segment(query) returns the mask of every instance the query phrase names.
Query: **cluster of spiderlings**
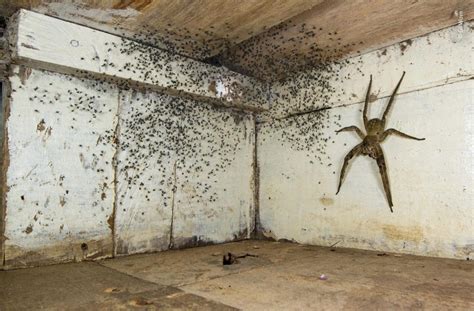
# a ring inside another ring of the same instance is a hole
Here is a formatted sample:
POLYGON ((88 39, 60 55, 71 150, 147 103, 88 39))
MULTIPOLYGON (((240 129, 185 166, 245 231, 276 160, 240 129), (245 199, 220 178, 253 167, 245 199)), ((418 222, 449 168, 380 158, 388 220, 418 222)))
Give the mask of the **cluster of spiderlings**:
MULTIPOLYGON (((93 60, 99 61, 102 68, 112 67, 120 72, 126 71, 136 74, 138 78, 150 84, 161 84, 167 81, 165 86, 179 89, 190 88, 204 95, 210 81, 218 75, 218 67, 210 66, 206 72, 198 62, 182 62, 179 54, 192 55, 210 63, 223 64, 239 72, 281 85, 272 95, 272 101, 276 103, 266 115, 268 122, 260 127, 264 136, 277 136, 278 141, 288 144, 293 150, 306 152, 310 162, 324 164, 329 160, 325 150, 328 143, 333 142, 331 133, 327 131, 331 122, 339 125, 338 117, 325 108, 337 104, 344 92, 330 82, 350 78, 350 76, 340 76, 341 69, 348 64, 349 60, 333 61, 346 52, 349 46, 340 44, 331 50, 318 46, 318 36, 324 33, 324 29, 288 21, 236 46, 231 46, 229 38, 221 38, 210 30, 190 31, 186 29, 164 31, 160 34, 151 30, 144 30, 118 42, 104 42, 109 52, 113 50, 130 57, 130 61, 119 68, 106 57, 96 55, 93 60), (310 45, 301 50, 301 45, 306 45, 311 41, 310 45), (214 51, 223 51, 217 56, 214 51), (203 41, 203 35, 209 39, 203 41)), ((233 120, 230 115, 241 117, 246 113, 225 112, 208 105, 177 97, 155 93, 154 98, 134 92, 135 109, 129 110, 126 116, 120 115, 120 129, 118 138, 109 130, 103 138, 104 142, 118 142, 118 148, 127 154, 126 158, 118 158, 120 170, 119 175, 123 173, 129 186, 135 185, 145 192, 145 197, 148 201, 152 192, 158 192, 165 200, 165 206, 170 194, 169 187, 177 187, 169 170, 174 165, 170 159, 174 159, 177 170, 184 173, 177 181, 187 182, 191 175, 207 173, 208 177, 194 184, 196 190, 196 200, 215 200, 218 193, 211 190, 212 184, 217 183, 217 173, 224 170, 233 160, 241 135, 234 134, 246 128, 233 121, 222 127, 214 118, 225 118, 233 120), (155 175, 151 174, 143 180, 148 160, 162 165, 155 175), (228 131, 233 127, 234 136, 228 131), (160 187, 152 186, 156 182, 160 187)), ((79 100, 70 104, 71 111, 89 111, 94 119, 97 114, 108 112, 96 104, 95 97, 73 88, 67 92, 79 100)), ((112 82, 122 89, 122 102, 126 94, 137 87, 129 81, 119 80, 112 82)), ((94 86, 99 87, 106 82, 105 78, 98 78, 91 73, 78 71, 83 78, 93 80, 94 86)), ((267 89, 262 89, 260 94, 255 94, 255 102, 267 99, 267 89)), ((332 40, 340 41, 335 31, 329 34, 332 40)))
MULTIPOLYGON (((116 104, 110 101, 109 91, 117 92, 117 88, 112 84, 102 81, 77 78, 47 71, 33 70, 27 67, 21 66, 18 73, 19 80, 12 83, 12 95, 23 90, 20 94, 26 95, 28 105, 24 105, 25 109, 29 109, 32 113, 24 115, 36 122, 36 133, 44 144, 48 144, 49 139, 60 140, 63 147, 68 153, 67 159, 80 161, 84 170, 96 172, 99 179, 98 184, 95 188, 92 201, 87 203, 93 207, 100 206, 100 202, 106 198, 106 189, 112 187, 113 180, 103 173, 112 165, 112 153, 108 152, 114 136, 113 124, 104 121, 116 112, 116 104)), ((57 185, 61 187, 58 205, 65 206, 68 202, 71 195, 78 195, 77 189, 65 186, 65 180, 71 182, 71 175, 67 172, 63 172, 59 176, 51 176, 57 180, 57 185)), ((28 194, 21 194, 22 201, 28 201, 28 194)), ((44 203, 45 208, 51 203, 49 196, 44 203)), ((42 219, 43 224, 54 219, 42 219)), ((40 202, 36 202, 37 207, 40 202)))
MULTIPOLYGON (((64 90, 55 91, 53 82, 46 88, 30 84, 27 90, 31 90, 29 99, 32 110, 40 115, 56 110, 57 118, 62 120, 53 132, 67 129, 73 132, 86 132, 95 136, 94 146, 79 139, 74 142, 84 168, 94 170, 100 173, 104 172, 105 166, 112 166, 117 170, 115 180, 111 180, 106 176, 97 189, 97 201, 92 204, 98 206, 98 201, 104 199, 103 187, 111 187, 114 181, 120 186, 117 190, 117 202, 123 208, 127 207, 124 203, 125 196, 132 200, 134 195, 148 201, 160 200, 167 208, 172 193, 178 189, 193 188, 189 202, 214 202, 218 200, 218 191, 215 187, 228 167, 236 160, 236 156, 241 147, 248 141, 252 124, 248 115, 240 111, 150 91, 139 91, 127 89, 117 89, 117 86, 106 81, 71 77, 44 71, 41 73, 50 76, 52 81, 58 81, 52 77, 63 77, 72 82, 64 90), (111 123, 100 130, 94 128, 106 114, 117 114, 116 129, 111 123), (104 148, 112 144, 118 150, 115 156, 106 152, 104 148), (107 93, 112 90, 119 94, 119 98, 110 97, 107 93), (89 123, 91 127, 83 127, 84 123, 89 123), (57 108, 58 102, 65 104, 57 108), (116 98, 115 104, 110 102, 116 98)), ((38 124, 38 132, 48 132, 51 119, 42 119, 38 124)), ((23 66, 20 75, 27 81, 32 70, 23 66)), ((18 88, 23 89, 21 83, 18 88)))
MULTIPOLYGON (((222 100, 231 100, 239 105, 242 94, 242 87, 237 82, 239 74, 214 66, 208 66, 203 70, 202 63, 191 59, 186 60, 182 56, 165 51, 154 46, 142 44, 122 36, 120 41, 102 43, 107 52, 96 52, 91 60, 99 63, 101 70, 114 77, 126 73, 133 75, 135 79, 150 85, 157 85, 161 87, 175 90, 174 95, 178 91, 189 91, 195 96, 207 97, 218 79, 234 91, 227 94, 228 98, 222 98, 222 100), (109 56, 109 51, 128 56, 130 61, 123 64, 114 64, 114 58, 109 56)), ((245 100, 252 102, 254 106, 265 107, 268 89, 265 83, 252 84, 253 92, 245 92, 245 100)), ((115 79, 117 84, 123 88, 132 88, 137 87, 137 83, 133 84, 132 80, 115 79)), ((92 75, 86 71, 77 69, 76 73, 84 77, 95 79, 92 75)), ((85 57, 81 56, 79 60, 84 61, 85 57)), ((218 91, 214 88, 214 93, 218 91)))
POLYGON ((328 130, 331 123, 340 126, 340 115, 336 115, 329 109, 326 108, 306 113, 302 113, 280 119, 275 119, 270 122, 265 122, 259 126, 260 132, 263 142, 267 139, 275 138, 275 140, 283 146, 288 146, 294 151, 304 152, 307 157, 310 164, 328 165, 332 163, 330 158, 325 151, 329 143, 335 143, 334 138, 335 134, 328 130))
MULTIPOLYGON (((158 192, 162 198, 163 206, 167 206, 173 191, 183 188, 190 184, 195 190, 190 200, 212 202, 218 200, 218 193, 212 189, 219 180, 219 173, 224 172, 229 165, 235 160, 235 156, 246 136, 246 124, 240 121, 245 117, 239 112, 234 112, 227 109, 217 109, 211 106, 190 100, 149 92, 133 92, 121 96, 122 112, 119 139, 119 146, 125 157, 119 157, 118 165, 120 168, 119 175, 125 176, 129 189, 137 185, 149 202, 153 192, 158 192), (173 165, 179 176, 172 176, 173 165)), ((119 205, 124 201, 120 198, 119 205)))
POLYGON ((224 51, 219 58, 220 62, 234 70, 269 81, 280 81, 289 77, 294 73, 317 69, 322 69, 333 64, 333 62, 354 49, 363 42, 342 44, 337 31, 328 33, 323 28, 296 22, 291 19, 269 29, 269 30, 224 51), (323 37, 327 40, 336 42, 338 44, 321 46, 318 42, 318 37, 323 37))
MULTIPOLYGON (((132 34, 124 28, 118 27, 113 28, 115 33, 122 32, 121 37, 127 37, 140 44, 145 45, 154 46, 172 53, 172 54, 190 56, 194 58, 203 60, 211 57, 215 55, 216 51, 226 50, 232 46, 231 41, 233 41, 228 34, 222 34, 222 31, 228 30, 232 30, 231 26, 226 22, 220 33, 213 31, 214 27, 210 25, 210 29, 194 28, 191 30, 185 27, 176 27, 176 25, 168 24, 166 28, 154 29, 143 29, 132 34)), ((238 39, 238 37, 233 39, 238 39)))
MULTIPOLYGON (((223 64, 236 71, 273 83, 272 101, 274 104, 268 112, 263 113, 265 126, 261 126, 263 136, 276 136, 278 141, 288 144, 292 150, 305 151, 311 163, 319 163, 324 166, 331 160, 326 153, 326 146, 333 141, 333 134, 327 131, 331 123, 340 126, 340 117, 325 109, 343 104, 342 100, 346 97, 340 83, 332 83, 351 79, 350 73, 343 75, 341 69, 350 64, 354 65, 353 60, 347 59, 336 60, 360 43, 342 44, 337 32, 328 33, 322 28, 304 24, 298 25, 291 20, 273 27, 267 31, 236 46, 230 46, 227 40, 220 41, 222 45, 217 44, 204 51, 202 41, 196 44, 196 39, 203 35, 201 30, 193 34, 187 29, 165 31, 160 34, 147 30, 135 34, 130 38, 122 38, 121 43, 106 43, 110 50, 118 50, 122 54, 130 56, 132 60, 117 70, 137 73, 139 78, 151 84, 159 84, 166 80, 166 86, 179 89, 190 88, 201 93, 217 74, 212 71, 218 67, 210 66, 208 71, 203 71, 202 66, 195 62, 181 62, 178 54, 193 55, 203 60, 204 55, 212 57, 205 62, 223 64), (330 49, 318 45, 318 38, 323 36, 338 43, 330 49), (162 51, 156 47, 165 48, 168 52, 162 51), (215 56, 217 50, 223 51, 215 56), (182 76, 176 72, 187 73, 182 76)), ((267 99, 267 89, 262 89, 260 93, 255 94, 254 101, 267 99)), ((207 38, 218 38, 218 34, 205 30, 207 38)), ((120 86, 127 89, 135 86, 122 81, 120 86)), ((104 59, 102 66, 116 66, 104 59)), ((175 134, 181 133, 179 126, 175 134)))

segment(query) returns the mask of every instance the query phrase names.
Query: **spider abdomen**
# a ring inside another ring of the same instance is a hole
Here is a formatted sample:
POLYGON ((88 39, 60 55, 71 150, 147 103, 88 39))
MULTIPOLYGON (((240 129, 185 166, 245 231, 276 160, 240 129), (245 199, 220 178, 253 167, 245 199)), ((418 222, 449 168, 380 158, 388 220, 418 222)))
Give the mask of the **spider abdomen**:
POLYGON ((380 148, 379 145, 379 140, 377 136, 369 135, 364 138, 364 139, 361 146, 361 152, 363 155, 367 155, 375 159, 378 155, 379 154, 378 149, 380 148))

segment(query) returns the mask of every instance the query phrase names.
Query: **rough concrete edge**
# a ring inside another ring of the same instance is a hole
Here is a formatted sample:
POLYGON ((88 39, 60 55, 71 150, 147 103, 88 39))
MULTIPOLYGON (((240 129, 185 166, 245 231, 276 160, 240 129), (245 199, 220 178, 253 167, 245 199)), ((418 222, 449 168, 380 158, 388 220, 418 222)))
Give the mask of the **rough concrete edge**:
MULTIPOLYGON (((260 168, 259 164, 258 141, 258 136, 260 125, 259 119, 255 115, 254 122, 254 139, 253 162, 253 196, 254 194, 253 225, 252 231, 250 234, 250 240, 257 240, 278 241, 272 234, 270 230, 268 233, 262 225, 260 217, 260 168)), ((295 242, 291 241, 282 239, 284 241, 295 242)))
POLYGON ((111 231, 112 245, 112 258, 116 256, 116 214, 118 198, 117 180, 118 170, 117 163, 120 150, 120 141, 119 141, 121 118, 120 119, 121 109, 121 97, 123 91, 119 89, 117 93, 117 99, 116 122, 114 132, 113 144, 115 151, 112 158, 113 182, 113 186, 114 196, 112 206, 112 212, 107 221, 109 227, 111 231))
POLYGON ((0 80, 2 80, 2 108, 0 124, 3 130, 2 136, 0 139, 2 151, 1 152, 0 164, 1 168, 0 187, 0 269, 2 269, 5 265, 5 242, 7 238, 5 237, 6 219, 6 211, 7 207, 6 196, 9 189, 7 183, 7 172, 9 165, 8 131, 7 124, 10 113, 11 85, 9 80, 12 74, 10 66, 12 49, 11 38, 15 38, 17 29, 16 30, 14 21, 17 17, 17 15, 13 15, 8 22, 7 27, 2 45, 4 59, 2 61, 2 65, 0 73, 0 80))
POLYGON ((175 246, 174 228, 175 208, 175 200, 177 189, 177 164, 178 160, 177 159, 174 161, 173 168, 173 183, 171 191, 172 191, 171 198, 171 207, 170 205, 171 211, 170 227, 169 234, 169 241, 167 249, 173 249, 175 246))
POLYGON ((0 121, 0 125, 3 129, 3 134, 1 138, 1 148, 2 148, 0 161, 1 169, 1 176, 0 195, 1 199, 0 204, 0 267, 5 266, 5 243, 6 239, 5 235, 6 219, 6 195, 8 191, 7 178, 7 170, 9 166, 9 158, 8 135, 7 121, 10 113, 10 107, 11 87, 9 81, 2 76, 0 76, 0 80, 2 80, 2 113, 1 111, 2 117, 0 121))
POLYGON ((120 86, 124 89, 130 89, 146 91, 147 90, 197 101, 198 102, 213 105, 213 106, 234 109, 247 113, 256 112, 260 113, 267 111, 264 108, 252 107, 233 102, 231 104, 224 99, 215 99, 203 95, 187 93, 187 92, 180 90, 175 90, 168 88, 155 85, 109 75, 105 74, 94 73, 77 69, 72 69, 62 66, 38 61, 34 61, 20 57, 16 57, 15 62, 32 68, 60 73, 73 76, 74 77, 95 80, 95 79, 105 81, 120 86))
POLYGON ((256 114, 254 113, 249 116, 250 123, 245 125, 250 127, 250 129, 245 128, 248 133, 248 139, 252 147, 252 151, 251 174, 249 184, 250 189, 251 193, 251 200, 249 204, 248 215, 247 228, 247 239, 252 239, 253 235, 256 230, 256 220, 255 216, 257 212, 258 204, 256 193, 257 189, 256 178, 256 146, 256 133, 257 135, 256 126, 256 114))
POLYGON ((252 185, 254 206, 253 211, 253 215, 250 216, 253 218, 253 227, 251 232, 250 237, 255 239, 259 239, 261 235, 260 220, 260 187, 260 182, 259 178, 260 174, 260 170, 258 156, 258 135, 259 129, 256 116, 253 121, 254 134, 253 163, 253 170, 252 175, 253 183, 252 185))

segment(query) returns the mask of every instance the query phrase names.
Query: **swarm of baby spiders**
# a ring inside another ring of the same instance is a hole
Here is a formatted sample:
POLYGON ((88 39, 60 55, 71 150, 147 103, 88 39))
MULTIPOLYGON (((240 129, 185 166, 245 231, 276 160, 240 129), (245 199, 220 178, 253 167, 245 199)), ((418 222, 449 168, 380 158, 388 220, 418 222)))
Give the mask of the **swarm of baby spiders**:
POLYGON ((354 157, 360 155, 368 156, 376 160, 380 173, 390 209, 393 214, 393 206, 389 182, 383 151, 380 145, 389 135, 395 135, 410 139, 419 140, 423 140, 426 138, 417 138, 404 133, 392 128, 385 130, 386 117, 390 109, 397 91, 404 77, 405 73, 404 71, 399 81, 391 96, 381 119, 375 118, 368 121, 367 112, 372 80, 372 74, 370 77, 369 85, 366 96, 363 113, 363 121, 366 132, 366 136, 357 126, 347 126, 335 132, 338 133, 344 131, 355 131, 362 140, 362 142, 354 147, 345 157, 344 160, 340 175, 339 183, 336 195, 339 193, 343 180, 348 163, 354 157))

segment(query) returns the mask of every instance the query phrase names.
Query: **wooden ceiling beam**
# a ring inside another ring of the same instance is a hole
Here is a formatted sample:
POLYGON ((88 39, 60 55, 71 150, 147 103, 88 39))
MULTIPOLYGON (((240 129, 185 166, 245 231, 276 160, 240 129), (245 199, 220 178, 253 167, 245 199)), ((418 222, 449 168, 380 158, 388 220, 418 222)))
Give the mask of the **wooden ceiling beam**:
POLYGON ((370 0, 326 0, 320 4, 280 25, 250 39, 229 50, 221 56, 221 61, 227 66, 239 72, 244 73, 266 80, 277 80, 287 77, 290 72, 304 70, 323 64, 325 61, 339 59, 367 52, 412 38, 453 25, 463 20, 467 21, 474 18, 474 1, 470 0, 370 0))
POLYGON ((141 40, 167 50, 197 59, 204 59, 218 54, 224 50, 272 27, 291 17, 299 14, 322 2, 323 0, 203 0, 196 1, 168 0, 86 0, 79 1, 69 0, 60 1, 53 0, 0 0, 0 14, 10 15, 20 8, 26 9, 118 35, 141 40))
POLYGON ((11 52, 12 62, 37 68, 95 79, 113 79, 122 87, 142 87, 165 92, 172 95, 179 95, 224 106, 253 111, 262 111, 268 109, 268 85, 257 80, 228 70, 223 67, 212 66, 207 64, 117 36, 26 10, 20 10, 9 26, 11 52))

